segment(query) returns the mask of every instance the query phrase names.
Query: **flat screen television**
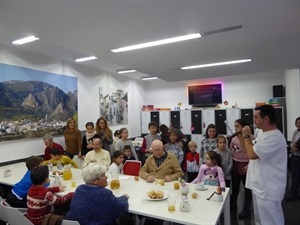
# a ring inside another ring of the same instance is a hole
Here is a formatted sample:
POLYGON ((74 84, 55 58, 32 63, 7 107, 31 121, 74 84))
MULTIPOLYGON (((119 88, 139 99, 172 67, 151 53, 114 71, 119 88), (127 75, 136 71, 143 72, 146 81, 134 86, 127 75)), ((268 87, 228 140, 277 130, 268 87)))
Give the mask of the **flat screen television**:
POLYGON ((204 85, 188 86, 189 105, 208 107, 210 106, 213 107, 217 105, 218 104, 222 103, 222 84, 206 84, 208 85, 204 85))

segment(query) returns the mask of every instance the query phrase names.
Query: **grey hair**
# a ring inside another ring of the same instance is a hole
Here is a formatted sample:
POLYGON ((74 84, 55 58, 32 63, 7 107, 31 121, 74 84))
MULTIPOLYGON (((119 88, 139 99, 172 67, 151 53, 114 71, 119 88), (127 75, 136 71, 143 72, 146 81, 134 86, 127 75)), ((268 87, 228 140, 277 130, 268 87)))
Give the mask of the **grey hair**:
POLYGON ((86 184, 91 184, 93 180, 94 180, 101 177, 101 176, 105 174, 106 170, 106 168, 99 165, 100 164, 94 163, 90 163, 85 167, 83 168, 81 176, 82 176, 83 180, 86 184))
POLYGON ((46 134, 43 139, 45 141, 49 141, 47 140, 52 141, 53 140, 53 136, 49 134, 46 134))
POLYGON ((163 145, 162 141, 158 140, 154 140, 151 145, 151 148, 153 148, 153 146, 159 146, 160 149, 163 149, 163 145))

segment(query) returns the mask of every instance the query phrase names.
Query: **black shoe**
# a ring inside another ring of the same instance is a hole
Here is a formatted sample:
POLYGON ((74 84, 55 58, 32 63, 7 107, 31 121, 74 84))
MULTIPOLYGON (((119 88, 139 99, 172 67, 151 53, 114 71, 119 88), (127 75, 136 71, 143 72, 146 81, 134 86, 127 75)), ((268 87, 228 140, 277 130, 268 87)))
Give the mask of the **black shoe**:
POLYGON ((251 217, 251 210, 249 209, 245 209, 240 213, 238 214, 238 218, 241 220, 246 219, 250 217, 251 217))

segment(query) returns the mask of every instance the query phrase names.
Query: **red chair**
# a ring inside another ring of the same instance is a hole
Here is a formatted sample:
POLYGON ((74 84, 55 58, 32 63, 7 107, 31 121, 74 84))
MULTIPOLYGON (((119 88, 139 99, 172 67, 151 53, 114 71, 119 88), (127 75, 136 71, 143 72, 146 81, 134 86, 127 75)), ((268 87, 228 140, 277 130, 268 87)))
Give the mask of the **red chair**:
POLYGON ((139 175, 139 171, 141 168, 141 162, 136 160, 126 160, 123 166, 123 174, 128 175, 137 176, 139 175))

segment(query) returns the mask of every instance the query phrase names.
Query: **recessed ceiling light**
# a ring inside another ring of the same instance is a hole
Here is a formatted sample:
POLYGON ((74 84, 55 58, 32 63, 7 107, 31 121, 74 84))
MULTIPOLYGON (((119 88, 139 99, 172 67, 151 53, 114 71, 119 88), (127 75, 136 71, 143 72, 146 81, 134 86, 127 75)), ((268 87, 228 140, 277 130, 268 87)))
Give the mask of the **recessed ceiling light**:
POLYGON ((95 56, 89 56, 91 57, 87 57, 75 59, 75 62, 82 62, 96 59, 98 58, 95 56))
POLYGON ((116 72, 119 74, 129 73, 136 72, 136 70, 135 70, 120 70, 116 72))
POLYGON ((29 36, 27 37, 13 41, 12 44, 17 45, 21 45, 27 43, 32 42, 36 40, 39 40, 39 38, 34 36, 29 36))
POLYGON ((225 65, 235 64, 239 63, 243 63, 253 61, 250 59, 241 59, 243 60, 239 60, 229 61, 221 62, 206 64, 197 65, 184 67, 181 67, 182 70, 195 69, 200 68, 211 67, 225 65))
POLYGON ((121 52, 134 50, 144 48, 161 45, 166 44, 183 41, 192 39, 199 38, 201 37, 200 33, 195 33, 197 34, 193 34, 176 37, 150 42, 134 45, 129 46, 116 49, 112 49, 111 51, 115 53, 121 52))
POLYGON ((145 80, 151 80, 158 79, 158 77, 143 77, 140 79, 145 80))

